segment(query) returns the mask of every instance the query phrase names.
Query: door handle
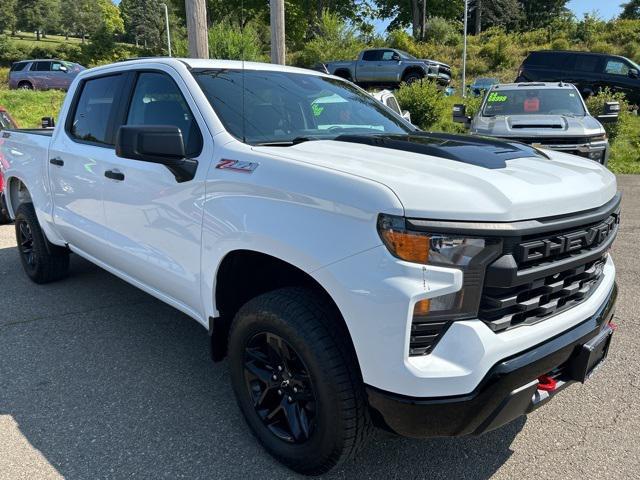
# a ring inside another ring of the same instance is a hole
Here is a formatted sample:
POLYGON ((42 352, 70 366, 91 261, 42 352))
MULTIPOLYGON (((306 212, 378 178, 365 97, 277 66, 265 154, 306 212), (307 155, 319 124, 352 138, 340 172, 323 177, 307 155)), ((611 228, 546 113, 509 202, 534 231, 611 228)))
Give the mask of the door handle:
POLYGON ((116 171, 112 170, 108 170, 104 172, 105 177, 115 180, 119 181, 123 181, 125 179, 125 175, 123 173, 116 171))
POLYGON ((60 157, 56 157, 51 159, 50 158, 50 163, 54 165, 62 167, 63 165, 64 167, 64 162, 60 157))

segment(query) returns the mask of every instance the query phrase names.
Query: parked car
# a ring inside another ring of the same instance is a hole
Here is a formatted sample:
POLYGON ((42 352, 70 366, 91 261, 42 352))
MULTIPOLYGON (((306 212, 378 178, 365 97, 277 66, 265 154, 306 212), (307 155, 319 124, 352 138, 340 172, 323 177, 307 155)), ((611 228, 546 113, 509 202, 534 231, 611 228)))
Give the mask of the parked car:
POLYGON ((575 84, 584 97, 592 95, 607 87, 614 91, 624 93, 631 104, 640 105, 640 66, 631 60, 622 56, 600 53, 561 51, 548 51, 532 51, 521 64, 516 82, 530 82, 535 81, 554 82, 561 81, 575 84))
POLYGON ((9 87, 15 89, 34 89, 38 90, 55 89, 67 90, 72 82, 79 73, 86 69, 82 65, 61 60, 40 59, 15 62, 12 66, 9 73, 9 87))
MULTIPOLYGON (((26 275, 38 284, 54 281, 68 274, 70 252, 80 255, 192 317, 210 332, 213 359, 228 357, 229 375, 239 406, 256 437, 272 455, 296 471, 311 474, 323 473, 358 451, 373 424, 408 437, 480 435, 537 408, 574 382, 585 382, 606 357, 615 325, 610 324, 616 300, 615 268, 609 252, 619 226, 620 199, 614 174, 599 164, 575 156, 487 138, 420 131, 349 82, 316 72, 271 64, 191 59, 149 58, 103 66, 82 72, 72 85, 54 130, 3 132, 9 210, 16 223, 17 251, 26 275)), ((589 390, 579 390, 563 400, 568 402, 589 390)))
POLYGON ((330 73, 353 82, 361 86, 388 86, 397 87, 402 82, 408 83, 425 78, 436 81, 441 85, 446 86, 451 82, 451 70, 450 66, 438 61, 423 59, 418 59, 402 50, 385 48, 363 50, 355 61, 335 61, 324 64, 324 68, 330 73))
POLYGON ((498 84, 499 80, 495 78, 487 77, 479 77, 468 87, 470 94, 477 97, 482 95, 494 85, 498 84))
POLYGON ((608 111, 596 118, 591 116, 585 103, 576 87, 566 83, 521 83, 519 84, 499 84, 490 88, 474 118, 467 117, 464 105, 455 105, 453 112, 453 121, 466 124, 472 134, 494 137, 517 141, 588 158, 606 166, 609 156, 609 144, 606 132, 601 123, 617 121, 620 107, 619 102, 609 102, 608 111))
MULTIPOLYGON (((6 207, 6 203, 4 197, 4 178, 3 171, 5 167, 1 153, 0 155, 0 224, 4 224, 10 222, 10 218, 6 207)), ((0 106, 0 131, 7 129, 11 129, 18 128, 18 125, 6 109, 2 106, 0 106)), ((0 138, 0 144, 4 141, 0 138)))
POLYGON ((400 106, 394 94, 389 90, 380 90, 382 91, 372 92, 371 95, 383 104, 389 108, 409 122, 411 122, 411 116, 409 110, 401 110, 400 106))

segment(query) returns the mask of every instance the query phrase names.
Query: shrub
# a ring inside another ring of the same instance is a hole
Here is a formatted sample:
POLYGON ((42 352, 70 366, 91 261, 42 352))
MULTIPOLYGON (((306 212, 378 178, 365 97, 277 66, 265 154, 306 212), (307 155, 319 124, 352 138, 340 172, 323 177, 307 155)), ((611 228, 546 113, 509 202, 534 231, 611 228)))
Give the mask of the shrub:
POLYGON ((397 91, 396 96, 400 105, 403 110, 409 110, 412 118, 412 122, 423 130, 428 130, 439 122, 447 113, 448 104, 445 97, 434 82, 423 80, 425 81, 418 81, 408 85, 403 83, 397 91))
POLYGON ((462 36, 460 32, 462 28, 459 22, 452 22, 440 17, 433 17, 428 19, 426 23, 425 41, 454 46, 461 43, 462 36))
POLYGON ((234 23, 226 21, 215 23, 209 30, 208 37, 210 58, 255 61, 263 61, 267 60, 267 56, 263 51, 264 47, 256 29, 250 22, 242 28, 234 23))
POLYGON ((615 141, 621 131, 629 121, 630 113, 628 104, 623 93, 614 93, 609 88, 605 88, 596 95, 591 96, 586 100, 587 107, 592 116, 596 116, 601 115, 604 111, 605 103, 611 101, 618 101, 620 104, 620 116, 618 122, 605 124, 604 127, 609 137, 610 141, 615 141))
POLYGON ((342 60, 355 59, 359 52, 367 46, 357 37, 355 28, 349 25, 336 14, 325 11, 322 15, 319 26, 319 34, 314 38, 306 43, 306 44, 294 61, 298 66, 310 67, 320 62, 326 62, 332 60, 342 60))

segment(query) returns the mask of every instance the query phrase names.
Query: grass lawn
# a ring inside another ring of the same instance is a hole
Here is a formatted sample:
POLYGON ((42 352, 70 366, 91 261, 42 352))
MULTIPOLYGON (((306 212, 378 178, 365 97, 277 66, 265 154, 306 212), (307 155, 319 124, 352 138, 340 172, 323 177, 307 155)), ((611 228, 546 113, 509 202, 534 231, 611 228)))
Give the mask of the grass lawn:
POLYGON ((36 128, 40 126, 42 117, 52 116, 57 117, 59 111, 65 96, 65 92, 55 90, 47 91, 9 90, 4 86, 0 86, 0 105, 5 106, 12 116, 22 128, 36 128))
POLYGON ((16 36, 12 36, 6 31, 8 38, 17 45, 32 48, 36 46, 40 46, 46 48, 54 48, 59 45, 67 43, 80 44, 81 40, 80 38, 70 37, 67 41, 64 36, 48 35, 39 41, 36 40, 36 36, 34 33, 22 32, 18 32, 16 36))

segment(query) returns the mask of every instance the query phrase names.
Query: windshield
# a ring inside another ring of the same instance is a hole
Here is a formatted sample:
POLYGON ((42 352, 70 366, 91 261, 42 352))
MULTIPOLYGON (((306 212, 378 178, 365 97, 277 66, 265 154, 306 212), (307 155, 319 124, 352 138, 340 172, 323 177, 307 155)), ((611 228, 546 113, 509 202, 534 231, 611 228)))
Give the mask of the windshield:
POLYGON ((578 93, 572 89, 533 89, 520 88, 511 90, 494 90, 487 96, 482 113, 483 116, 510 115, 557 115, 584 116, 586 112, 578 93))
POLYGON ((280 143, 295 143, 301 139, 331 139, 344 134, 374 135, 386 133, 403 134, 416 130, 412 126, 383 106, 371 96, 345 81, 314 75, 278 71, 226 70, 195 70, 193 74, 227 131, 237 138, 249 144, 280 143))
POLYGON ((632 66, 632 68, 636 68, 635 69, 640 71, 640 66, 632 60, 631 59, 627 59, 632 66))
POLYGON ((409 60, 414 60, 417 58, 404 51, 400 50, 396 50, 400 56, 401 58, 409 60))

